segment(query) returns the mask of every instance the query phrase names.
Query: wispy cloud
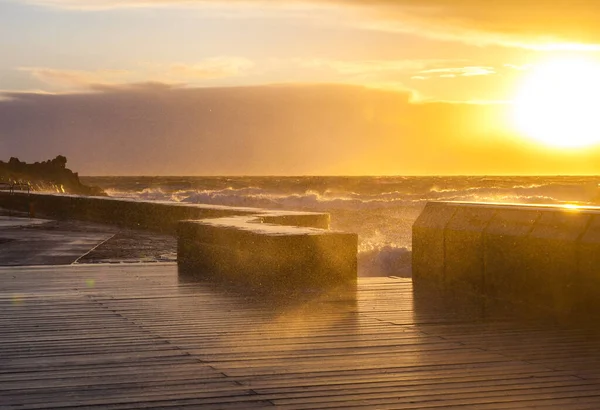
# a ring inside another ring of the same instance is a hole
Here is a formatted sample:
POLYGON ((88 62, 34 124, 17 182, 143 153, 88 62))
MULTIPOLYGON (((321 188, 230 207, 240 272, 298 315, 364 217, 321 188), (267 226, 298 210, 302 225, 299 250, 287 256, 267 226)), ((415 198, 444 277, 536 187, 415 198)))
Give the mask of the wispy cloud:
POLYGON ((56 86, 63 88, 82 88, 87 87, 92 84, 112 84, 126 81, 131 78, 131 72, 127 70, 91 70, 93 71, 78 70, 58 69, 43 67, 20 67, 19 70, 30 74, 36 79, 46 84, 56 86))
POLYGON ((240 76, 254 67, 254 63, 250 60, 240 57, 213 57, 192 64, 176 63, 168 65, 162 64, 141 64, 134 69, 112 70, 113 69, 86 70, 61 69, 46 67, 19 67, 19 71, 28 73, 34 78, 55 90, 76 90, 131 83, 163 83, 184 85, 189 84, 195 85, 204 81, 240 76))
MULTIPOLYGON (((479 46, 498 45, 540 50, 600 51, 600 29, 596 22, 600 19, 600 8, 592 1, 547 0, 543 2, 536 0, 504 1, 495 2, 487 1, 483 6, 481 0, 429 0, 425 1, 403 0, 362 0, 351 3, 361 7, 361 12, 366 12, 361 21, 365 28, 385 31, 408 32, 427 37, 451 41, 458 41, 479 46)), ((329 0, 343 4, 344 0, 329 0)))
POLYGON ((510 69, 518 71, 525 71, 529 70, 532 66, 531 64, 515 65, 517 64, 504 64, 503 66, 510 69))
POLYGON ((459 76, 464 77, 479 76, 492 75, 497 73, 493 67, 479 66, 467 66, 464 67, 438 68, 423 70, 418 73, 422 75, 437 75, 441 77, 455 77, 459 76))
POLYGON ((254 63, 249 59, 238 57, 217 57, 205 59, 201 62, 194 64, 177 63, 170 66, 166 72, 168 76, 181 79, 196 80, 212 79, 239 76, 246 72, 254 67, 254 63))
POLYGON ((198 0, 113 0, 30 0, 22 0, 23 3, 35 4, 36 5, 70 9, 89 10, 99 10, 115 8, 134 8, 153 7, 166 6, 178 4, 185 4, 192 5, 196 3, 206 3, 206 1, 198 0))
POLYGON ((326 68, 331 69, 340 74, 350 75, 374 74, 388 71, 403 72, 421 70, 427 67, 446 62, 445 60, 433 59, 429 59, 413 60, 409 59, 395 60, 346 60, 324 59, 310 59, 301 61, 301 65, 307 68, 326 68))
MULTIPOLYGON (((303 7, 332 6, 348 11, 354 11, 355 18, 349 23, 366 29, 415 33, 424 36, 479 45, 496 44, 544 50, 600 51, 600 29, 597 23, 600 19, 600 9, 594 1, 548 0, 543 2, 532 0, 486 2, 484 7, 481 0, 429 0, 425 1, 405 0, 283 0, 277 2, 265 0, 227 0, 227 2, 214 0, 20 0, 26 3, 55 7, 84 10, 176 6, 240 9, 240 13, 245 13, 249 10, 288 9, 304 10, 303 7)), ((339 24, 346 24, 346 19, 340 19, 339 24)))

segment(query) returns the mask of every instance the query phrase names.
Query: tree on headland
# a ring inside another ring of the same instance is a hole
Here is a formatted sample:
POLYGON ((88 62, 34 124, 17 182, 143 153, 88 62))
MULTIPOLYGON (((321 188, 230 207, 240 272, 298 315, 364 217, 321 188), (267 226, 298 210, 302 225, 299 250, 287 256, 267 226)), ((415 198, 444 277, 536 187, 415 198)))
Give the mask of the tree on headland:
POLYGON ((50 161, 52 165, 63 169, 66 168, 67 159, 65 156, 59 155, 54 159, 50 161))
POLYGON ((73 194, 92 195, 106 195, 100 188, 87 186, 81 183, 77 174, 66 167, 67 159, 64 155, 58 155, 55 159, 30 164, 21 161, 15 157, 11 157, 8 162, 0 161, 0 181, 10 183, 16 183, 27 184, 34 190, 46 191, 48 190, 73 194))

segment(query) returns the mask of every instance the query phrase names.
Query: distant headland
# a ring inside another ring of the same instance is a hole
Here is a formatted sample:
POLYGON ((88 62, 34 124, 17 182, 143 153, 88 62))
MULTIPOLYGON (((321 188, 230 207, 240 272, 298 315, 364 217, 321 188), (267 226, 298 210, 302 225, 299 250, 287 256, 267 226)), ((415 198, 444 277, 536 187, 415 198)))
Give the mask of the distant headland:
POLYGON ((72 194, 102 196, 107 195, 101 188, 82 184, 79 179, 78 173, 66 168, 67 159, 64 155, 59 155, 54 159, 30 164, 13 157, 7 162, 0 161, 0 183, 7 184, 21 188, 25 186, 34 191, 51 191, 72 194))

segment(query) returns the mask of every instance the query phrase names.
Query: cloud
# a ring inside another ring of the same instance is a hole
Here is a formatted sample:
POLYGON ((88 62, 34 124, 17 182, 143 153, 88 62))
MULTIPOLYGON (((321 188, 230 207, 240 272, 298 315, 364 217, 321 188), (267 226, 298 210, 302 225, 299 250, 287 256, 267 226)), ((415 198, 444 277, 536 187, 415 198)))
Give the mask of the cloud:
POLYGON ((451 78, 459 76, 464 77, 481 76, 497 74, 493 67, 477 66, 467 66, 465 67, 441 68, 429 69, 420 71, 419 74, 432 75, 437 75, 443 78, 451 78))
POLYGON ((17 70, 30 74, 35 79, 41 82, 46 91, 53 92, 64 91, 101 90, 119 88, 128 88, 132 84, 160 83, 180 87, 206 86, 210 85, 217 86, 223 84, 222 79, 234 79, 238 83, 253 83, 266 73, 292 72, 294 76, 292 81, 296 83, 322 83, 334 78, 334 83, 351 84, 376 88, 410 92, 416 96, 418 92, 407 87, 403 82, 410 73, 429 66, 449 62, 445 60, 347 60, 323 59, 273 59, 261 62, 260 66, 247 58, 232 56, 221 56, 205 59, 197 63, 174 63, 170 64, 150 63, 140 63, 132 70, 83 70, 59 69, 44 67, 22 67, 17 70))
MULTIPOLYGON (((543 2, 536 0, 524 0, 486 1, 484 6, 481 0, 429 0, 425 1, 403 0, 359 0, 351 3, 369 14, 363 19, 364 27, 378 30, 408 32, 443 40, 460 41, 476 45, 494 44, 543 50, 563 50, 596 51, 600 50, 600 30, 596 22, 600 19, 600 10, 593 1, 548 0, 543 2)), ((340 4, 346 3, 341 0, 331 0, 340 4)))
POLYGON ((373 74, 388 71, 404 72, 411 71, 420 70, 426 67, 446 62, 445 60, 433 59, 412 60, 408 59, 396 60, 345 60, 323 59, 309 59, 301 61, 301 66, 308 68, 328 68, 333 70, 340 74, 351 75, 373 74))
POLYGON ((524 64, 520 65, 510 64, 504 64, 503 67, 518 71, 526 71, 532 68, 532 64, 524 64))
POLYGON ((217 88, 184 88, 156 83, 124 86, 107 86, 94 92, 56 95, 29 93, 11 93, 8 100, 0 101, 0 144, 6 157, 15 156, 28 161, 37 161, 61 154, 68 156, 71 166, 82 174, 135 175, 242 175, 405 174, 583 173, 600 171, 597 161, 584 161, 599 154, 594 150, 580 154, 586 157, 544 157, 538 147, 529 148, 526 144, 499 131, 501 113, 505 106, 498 104, 412 103, 408 93, 340 85, 293 85, 217 88))
POLYGON ((63 88, 86 88, 94 84, 113 84, 126 81, 130 78, 132 73, 126 70, 92 70, 88 71, 82 70, 71 70, 57 69, 42 67, 20 67, 19 70, 30 74, 36 79, 46 84, 57 86, 63 88))
POLYGON ((206 59, 199 63, 193 64, 187 64, 179 63, 171 65, 168 69, 166 73, 168 77, 172 77, 177 79, 194 80, 217 79, 217 78, 236 77, 241 75, 254 67, 254 63, 246 58, 236 57, 217 57, 206 59))
POLYGON ((413 80, 428 80, 432 78, 445 78, 468 77, 472 77, 485 76, 497 74, 496 69, 490 66, 465 66, 463 67, 456 67, 434 68, 426 69, 418 71, 417 74, 410 77, 413 80))
POLYGON ((444 63, 449 63, 445 60, 433 59, 412 60, 410 59, 396 60, 392 59, 385 60, 381 59, 359 60, 319 59, 303 59, 299 60, 295 60, 296 65, 303 69, 312 70, 330 70, 334 72, 337 82, 345 84, 353 84, 366 86, 372 88, 388 90, 394 90, 409 93, 414 101, 421 98, 419 91, 406 85, 405 81, 411 73, 424 69, 426 67, 438 65, 444 63))
POLYGON ((133 8, 156 7, 174 5, 180 4, 185 5, 190 5, 208 2, 201 0, 115 0, 87 0, 83 1, 79 0, 22 0, 22 2, 36 5, 61 8, 83 10, 100 10, 116 8, 133 8))
MULTIPOLYGON (((355 19, 349 23, 368 29, 416 33, 420 35, 444 40, 461 41, 476 45, 496 44, 545 50, 600 50, 600 29, 597 23, 600 19, 600 10, 595 1, 547 0, 515 0, 493 1, 471 0, 303 0, 284 0, 276 2, 261 0, 228 0, 226 6, 222 1, 210 0, 22 0, 28 3, 46 6, 85 10, 119 8, 159 7, 170 6, 227 8, 230 12, 237 7, 242 15, 255 8, 283 10, 289 8, 306 11, 301 7, 337 7, 342 10, 354 12, 355 19)), ((345 24, 346 19, 340 19, 339 24, 345 24)))
MULTIPOLYGON (((362 87, 323 85, 270 86, 227 88, 181 88, 158 84, 137 85, 128 87, 111 86, 95 92, 64 95, 46 95, 18 93, 7 94, 9 101, 0 101, 0 140, 5 147, 4 154, 28 158, 45 157, 58 150, 68 156, 72 165, 83 173, 104 174, 286 174, 350 172, 349 162, 358 162, 362 151, 372 151, 369 140, 362 136, 367 133, 374 138, 389 138, 393 133, 387 131, 389 121, 407 104, 408 94, 370 90, 362 87)), ((377 153, 371 152, 365 162, 374 162, 377 153)))
POLYGON ((29 73, 32 77, 55 90, 82 90, 102 87, 135 83, 163 83, 183 85, 188 84, 197 84, 208 80, 228 78, 241 76, 254 67, 254 63, 247 59, 240 57, 221 56, 221 57, 208 58, 193 64, 178 63, 172 64, 141 64, 133 70, 110 70, 106 69, 90 70, 59 69, 46 67, 19 67, 19 71, 29 73))

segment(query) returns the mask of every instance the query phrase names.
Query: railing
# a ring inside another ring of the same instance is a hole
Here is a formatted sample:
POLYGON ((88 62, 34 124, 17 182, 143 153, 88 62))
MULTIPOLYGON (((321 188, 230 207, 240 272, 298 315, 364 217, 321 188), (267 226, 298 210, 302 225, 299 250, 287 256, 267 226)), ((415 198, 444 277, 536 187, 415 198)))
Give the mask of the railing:
POLYGON ((30 193, 31 189, 31 185, 29 183, 15 182, 0 182, 0 190, 7 190, 11 192, 9 193, 14 193, 14 191, 27 191, 27 193, 30 193))

